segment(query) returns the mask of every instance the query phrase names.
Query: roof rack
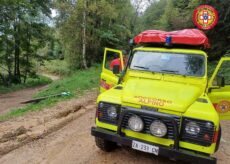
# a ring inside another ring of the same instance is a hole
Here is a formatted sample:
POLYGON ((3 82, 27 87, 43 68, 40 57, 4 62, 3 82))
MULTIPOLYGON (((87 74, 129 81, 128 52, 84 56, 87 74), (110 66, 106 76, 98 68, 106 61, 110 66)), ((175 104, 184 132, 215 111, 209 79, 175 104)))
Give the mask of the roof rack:
POLYGON ((191 48, 200 47, 206 48, 210 48, 210 45, 207 36, 201 31, 197 29, 186 29, 182 30, 168 32, 159 30, 149 30, 142 32, 134 38, 134 44, 157 45, 169 47, 183 47, 185 48, 186 46, 191 48))

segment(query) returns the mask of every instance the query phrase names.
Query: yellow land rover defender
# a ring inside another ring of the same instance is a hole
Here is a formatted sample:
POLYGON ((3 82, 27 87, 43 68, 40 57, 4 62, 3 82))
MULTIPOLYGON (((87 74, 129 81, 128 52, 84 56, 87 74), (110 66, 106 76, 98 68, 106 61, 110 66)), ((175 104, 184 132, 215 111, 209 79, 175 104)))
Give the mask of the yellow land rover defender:
POLYGON ((120 146, 125 145, 137 150, 167 157, 171 159, 197 163, 216 163, 216 158, 210 156, 218 150, 221 134, 220 121, 230 119, 230 72, 228 72, 230 67, 230 57, 222 57, 217 67, 209 81, 207 75, 207 54, 202 50, 198 48, 205 43, 206 36, 198 30, 192 29, 188 29, 187 31, 165 32, 153 30, 146 33, 142 33, 141 37, 133 39, 137 46, 132 48, 127 59, 124 59, 122 52, 114 49, 105 48, 103 64, 100 83, 100 94, 97 99, 96 120, 96 127, 92 127, 91 134, 95 136, 96 144, 99 148, 105 151, 111 151, 118 145, 120 146), (118 61, 111 69, 111 62, 118 59, 118 61), (111 58, 115 54, 117 59, 111 58))

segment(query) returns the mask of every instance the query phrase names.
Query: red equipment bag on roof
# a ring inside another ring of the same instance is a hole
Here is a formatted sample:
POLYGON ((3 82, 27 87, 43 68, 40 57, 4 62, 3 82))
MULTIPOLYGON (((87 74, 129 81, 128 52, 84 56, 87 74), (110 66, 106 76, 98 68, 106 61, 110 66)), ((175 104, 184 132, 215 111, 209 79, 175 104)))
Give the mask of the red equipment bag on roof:
POLYGON ((159 30, 148 30, 141 33, 134 38, 134 43, 138 44, 143 43, 166 43, 166 39, 167 37, 171 37, 170 42, 171 40, 171 44, 180 44, 187 45, 202 46, 205 48, 209 48, 210 46, 207 36, 201 31, 197 29, 186 29, 182 30, 168 32, 159 30))

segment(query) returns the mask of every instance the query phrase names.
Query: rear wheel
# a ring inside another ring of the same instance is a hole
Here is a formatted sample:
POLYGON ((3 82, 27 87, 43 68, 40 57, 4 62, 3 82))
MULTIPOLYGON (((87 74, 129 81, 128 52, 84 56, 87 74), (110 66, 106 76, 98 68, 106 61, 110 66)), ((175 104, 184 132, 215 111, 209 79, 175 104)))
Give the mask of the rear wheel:
POLYGON ((114 142, 110 141, 97 137, 95 137, 95 141, 97 146, 98 147, 102 150, 106 152, 109 152, 114 150, 117 146, 118 145, 114 142))

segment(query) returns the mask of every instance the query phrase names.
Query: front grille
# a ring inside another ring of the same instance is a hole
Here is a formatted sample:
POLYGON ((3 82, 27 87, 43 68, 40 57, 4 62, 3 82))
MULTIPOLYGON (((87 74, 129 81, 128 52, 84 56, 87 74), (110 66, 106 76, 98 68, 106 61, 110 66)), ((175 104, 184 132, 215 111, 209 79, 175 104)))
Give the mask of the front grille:
POLYGON ((99 103, 98 112, 99 117, 98 115, 98 117, 99 121, 112 124, 117 124, 119 116, 119 114, 120 105, 108 103, 102 102, 103 104, 101 107, 99 103), (107 110, 111 105, 112 107, 112 105, 116 107, 118 115, 118 117, 116 119, 112 119, 108 116, 107 111, 107 110))
POLYGON ((214 130, 215 128, 213 123, 211 122, 206 121, 202 120, 193 119, 187 118, 183 118, 183 125, 181 129, 181 140, 183 141, 192 143, 197 144, 204 146, 210 146, 212 143, 214 135, 214 130), (185 128, 186 124, 191 121, 192 121, 199 125, 200 127, 200 133, 197 135, 193 135, 186 133, 185 128), (207 128, 207 123, 209 123, 209 125, 207 128))
MULTIPOLYGON (((165 123, 165 124, 167 127, 167 132, 166 136, 165 136, 162 138, 174 139, 174 127, 172 122, 167 119, 155 117, 156 116, 150 116, 141 114, 137 114, 129 112, 130 113, 126 113, 122 122, 122 127, 126 129, 130 129, 128 125, 128 119, 133 115, 137 115, 142 118, 142 119, 144 123, 144 129, 139 133, 144 133, 151 134, 150 131, 150 126, 152 122, 156 120, 160 120, 165 123)), ((168 115, 170 116, 175 119, 175 120, 177 123, 178 127, 180 127, 180 117, 172 115, 168 115)))

